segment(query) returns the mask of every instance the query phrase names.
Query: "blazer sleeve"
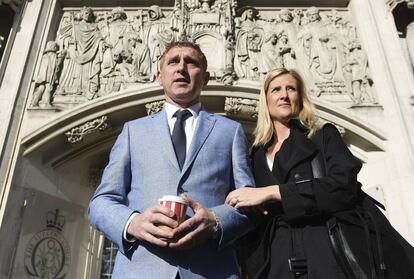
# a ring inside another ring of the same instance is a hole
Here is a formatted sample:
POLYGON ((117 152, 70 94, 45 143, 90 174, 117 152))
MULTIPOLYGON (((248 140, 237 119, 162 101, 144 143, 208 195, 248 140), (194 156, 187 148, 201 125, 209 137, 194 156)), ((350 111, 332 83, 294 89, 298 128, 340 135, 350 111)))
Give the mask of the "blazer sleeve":
MULTIPOLYGON (((219 237, 219 249, 233 242, 238 238, 243 235, 256 226, 257 221, 254 217, 237 210, 233 207, 225 204, 211 208, 217 216, 221 230, 221 234, 219 237)), ((242 128, 240 124, 238 124, 237 129, 234 135, 232 147, 232 168, 234 183, 234 187, 237 188, 248 186, 255 187, 254 179, 251 171, 247 145, 247 141, 242 128)))
POLYGON ((361 162, 354 157, 344 142, 338 130, 333 125, 327 124, 319 132, 323 133, 323 144, 326 166, 326 176, 320 178, 316 178, 301 182, 292 182, 280 185, 284 215, 286 220, 293 220, 305 216, 329 215, 339 211, 352 208, 356 203, 361 185, 357 180, 357 175, 362 166, 361 162))
POLYGON ((103 173, 101 184, 99 185, 90 202, 88 212, 89 219, 91 224, 113 242, 117 244, 120 252, 125 254, 134 244, 126 242, 123 238, 123 231, 129 218, 134 211, 128 207, 127 195, 130 190, 131 176, 131 164, 129 132, 128 123, 126 123, 121 133, 118 137, 110 153, 110 157, 109 162, 103 173))

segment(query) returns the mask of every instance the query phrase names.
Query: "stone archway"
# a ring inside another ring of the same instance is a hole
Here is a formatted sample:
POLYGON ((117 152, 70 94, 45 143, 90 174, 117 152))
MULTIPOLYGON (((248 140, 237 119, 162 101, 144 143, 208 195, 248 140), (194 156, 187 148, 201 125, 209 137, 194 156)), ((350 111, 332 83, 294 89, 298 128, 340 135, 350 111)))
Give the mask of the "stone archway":
MULTIPOLYGON (((88 202, 100 180, 101 173, 107 162, 110 149, 124 122, 136 118, 144 117, 161 109, 163 102, 163 93, 159 87, 153 87, 145 91, 126 91, 121 94, 100 99, 64 114, 25 137, 22 144, 25 148, 23 155, 23 165, 19 170, 23 178, 20 185, 27 191, 29 213, 25 213, 25 220, 31 216, 40 219, 43 214, 39 205, 46 202, 62 211, 59 213, 72 221, 66 223, 67 228, 71 227, 72 234, 67 235, 69 250, 81 260, 72 261, 66 272, 69 277, 83 278, 85 276, 99 276, 104 244, 104 238, 89 226, 87 219, 87 210, 88 202)), ((257 116, 258 89, 253 87, 238 87, 231 90, 219 84, 214 84, 205 88, 202 94, 202 102, 207 110, 226 116, 242 123, 248 138, 251 139, 257 116)), ((385 138, 382 132, 367 126, 362 120, 328 104, 316 100, 317 113, 321 118, 336 125, 357 157, 369 165, 370 152, 382 152, 385 138)), ((28 224, 23 223, 16 263, 27 248, 24 243, 28 241, 24 236, 25 229, 28 224)), ((112 249, 110 245, 106 249, 112 249)))

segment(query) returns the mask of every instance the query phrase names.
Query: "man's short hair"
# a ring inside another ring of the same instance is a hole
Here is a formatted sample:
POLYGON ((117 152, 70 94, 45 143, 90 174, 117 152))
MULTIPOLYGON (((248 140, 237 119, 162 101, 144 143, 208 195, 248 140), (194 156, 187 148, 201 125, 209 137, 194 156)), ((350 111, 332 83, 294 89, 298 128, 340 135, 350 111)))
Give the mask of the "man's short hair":
POLYGON ((197 53, 198 57, 201 62, 202 69, 207 72, 207 66, 208 66, 206 57, 200 48, 199 45, 192 42, 186 41, 178 41, 176 42, 172 42, 167 45, 165 50, 160 58, 160 68, 161 68, 164 62, 165 56, 172 48, 178 47, 178 48, 182 47, 186 47, 194 49, 197 53))

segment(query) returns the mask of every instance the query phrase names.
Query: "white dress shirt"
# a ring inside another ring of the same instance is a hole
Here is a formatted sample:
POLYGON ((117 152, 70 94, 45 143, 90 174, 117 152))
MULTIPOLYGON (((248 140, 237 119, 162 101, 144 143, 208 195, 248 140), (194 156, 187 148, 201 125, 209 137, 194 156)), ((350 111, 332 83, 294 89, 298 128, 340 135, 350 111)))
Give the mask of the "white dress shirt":
MULTIPOLYGON (((188 117, 185 121, 184 126, 184 128, 186 136, 186 150, 188 151, 193 137, 196 125, 198 121, 198 116, 201 109, 201 105, 202 104, 198 103, 186 108, 186 109, 191 112, 192 116, 188 117)), ((166 102, 164 106, 165 112, 166 110, 168 124, 170 129, 170 135, 173 135, 172 134, 176 120, 176 118, 174 115, 178 110, 182 110, 182 109, 170 103, 166 102)))
MULTIPOLYGON (((185 109, 191 112, 192 116, 188 117, 185 121, 184 126, 186 137, 186 151, 188 151, 194 134, 195 129, 198 119, 199 113, 201 109, 201 103, 197 103, 185 109)), ((176 120, 176 118, 174 115, 177 111, 183 109, 165 101, 164 108, 166 112, 167 118, 171 136, 172 134, 176 120)), ((133 213, 129 218, 125 226, 123 234, 124 239, 129 242, 133 242, 137 240, 133 237, 132 239, 127 237, 127 229, 132 220, 135 216, 140 213, 133 213)))

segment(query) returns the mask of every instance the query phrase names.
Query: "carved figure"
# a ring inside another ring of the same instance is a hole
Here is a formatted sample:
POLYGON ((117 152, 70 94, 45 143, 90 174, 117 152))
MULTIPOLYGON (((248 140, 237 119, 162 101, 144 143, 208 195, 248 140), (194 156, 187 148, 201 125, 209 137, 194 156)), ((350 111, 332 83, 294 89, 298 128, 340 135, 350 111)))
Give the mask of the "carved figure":
POLYGON ((112 68, 105 75, 101 77, 101 90, 100 95, 105 95, 110 93, 119 91, 122 84, 129 82, 133 82, 134 80, 132 75, 133 69, 131 54, 127 51, 117 52, 113 53, 113 58, 114 64, 112 68))
POLYGON ((133 75, 136 81, 141 82, 148 81, 152 80, 151 73, 150 68, 151 70, 151 64, 150 53, 148 47, 144 44, 139 36, 133 36, 129 38, 129 42, 132 61, 133 69, 133 75))
POLYGON ((278 52, 281 57, 281 61, 282 67, 289 69, 293 69, 297 67, 296 62, 296 55, 294 49, 290 43, 288 36, 285 32, 282 32, 278 34, 278 42, 277 47, 278 45, 278 52))
POLYGON ((73 23, 73 36, 72 38, 75 48, 74 52, 70 58, 70 62, 66 66, 61 78, 59 94, 74 94, 83 95, 90 99, 94 98, 99 88, 99 74, 101 70, 102 55, 105 45, 102 37, 95 23, 95 17, 91 8, 83 7, 79 14, 80 18, 78 23, 73 23))
POLYGON ((120 53, 128 49, 128 37, 130 30, 128 22, 126 21, 127 17, 126 13, 121 7, 117 7, 111 11, 111 15, 112 19, 107 25, 101 32, 104 34, 104 38, 109 47, 105 50, 102 63, 102 75, 106 75, 111 69, 114 65, 113 56, 114 53, 120 53))
POLYGON ((40 64, 40 68, 35 81, 35 88, 31 105, 33 107, 38 107, 41 100, 44 102, 46 107, 51 107, 52 97, 52 93, 58 81, 58 77, 64 54, 64 52, 58 54, 59 47, 57 43, 53 41, 49 41, 46 45, 40 64))
POLYGON ((174 41, 174 35, 170 27, 170 23, 165 17, 160 7, 156 5, 151 5, 148 10, 148 14, 149 20, 144 28, 144 41, 147 45, 149 49, 152 64, 151 71, 155 74, 158 69, 159 64, 159 60, 161 56, 165 49, 166 45, 174 41))
POLYGON ((328 29, 322 21, 319 9, 312 7, 307 10, 306 15, 309 21, 298 34, 298 40, 300 43, 300 47, 303 57, 303 61, 307 71, 309 71, 315 82, 334 81, 334 77, 337 71, 338 63, 336 45, 334 36, 328 32, 328 29))
POLYGON ((290 10, 286 9, 281 9, 279 13, 279 23, 278 21, 275 27, 276 27, 276 33, 280 33, 284 32, 287 36, 288 37, 288 41, 292 43, 296 41, 296 36, 298 29, 298 21, 300 21, 300 19, 301 15, 296 15, 296 18, 290 10))
POLYGON ((260 59, 258 64, 259 66, 259 70, 260 74, 264 77, 269 71, 273 69, 282 67, 283 65, 282 57, 279 52, 277 45, 277 33, 271 33, 266 35, 263 45, 262 44, 260 59))
POLYGON ((348 73, 351 87, 351 96, 355 104, 368 103, 375 103, 374 98, 369 94, 368 90, 369 86, 372 81, 368 74, 368 62, 367 57, 364 51, 362 50, 361 45, 358 41, 352 41, 349 45, 348 50, 348 54, 346 58, 345 71, 348 73))
POLYGON ((259 74, 258 67, 260 56, 260 51, 263 41, 263 29, 256 23, 256 19, 258 19, 258 12, 254 7, 246 6, 239 10, 239 13, 241 13, 239 30, 236 35, 235 66, 235 70, 238 76, 244 78, 258 78, 259 74))
POLYGON ((73 45, 73 36, 72 38, 73 32, 73 15, 70 13, 64 13, 62 16, 58 30, 56 42, 60 45, 60 49, 64 49, 68 50, 70 47, 70 45, 73 45))

